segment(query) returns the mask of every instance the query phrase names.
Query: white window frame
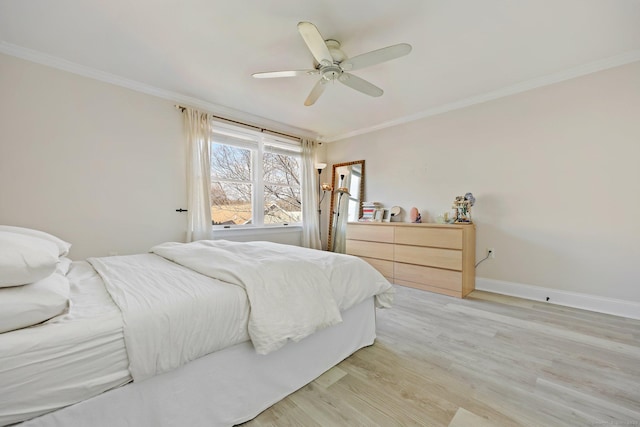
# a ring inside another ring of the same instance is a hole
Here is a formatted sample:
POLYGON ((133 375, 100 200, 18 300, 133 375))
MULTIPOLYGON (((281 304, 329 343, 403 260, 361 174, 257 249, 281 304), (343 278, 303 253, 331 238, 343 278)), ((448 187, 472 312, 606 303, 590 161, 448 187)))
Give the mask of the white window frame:
MULTIPOLYGON (((251 197, 252 211, 252 219, 251 224, 233 224, 213 225, 214 230, 224 229, 267 228, 286 226, 301 226, 303 221, 292 223, 264 224, 264 154, 268 149, 269 152, 295 156, 299 158, 299 164, 302 165, 302 147, 300 141, 259 131, 241 126, 213 120, 213 143, 223 144, 251 150, 251 159, 252 163, 251 174, 252 193, 251 197), (226 141, 224 136, 231 137, 226 141)), ((300 169, 299 175, 302 180, 302 173, 300 169)), ((299 190, 302 192, 302 183, 299 190)))

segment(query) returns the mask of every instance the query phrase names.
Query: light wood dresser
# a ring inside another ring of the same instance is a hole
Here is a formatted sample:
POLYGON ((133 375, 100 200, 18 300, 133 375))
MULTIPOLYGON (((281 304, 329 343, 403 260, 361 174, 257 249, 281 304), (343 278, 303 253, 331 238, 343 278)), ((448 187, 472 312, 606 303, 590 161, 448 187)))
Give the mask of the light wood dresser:
POLYGON ((475 224, 453 224, 369 223, 351 223, 347 224, 346 245, 346 253, 363 258, 393 283, 462 298, 475 289, 475 224))

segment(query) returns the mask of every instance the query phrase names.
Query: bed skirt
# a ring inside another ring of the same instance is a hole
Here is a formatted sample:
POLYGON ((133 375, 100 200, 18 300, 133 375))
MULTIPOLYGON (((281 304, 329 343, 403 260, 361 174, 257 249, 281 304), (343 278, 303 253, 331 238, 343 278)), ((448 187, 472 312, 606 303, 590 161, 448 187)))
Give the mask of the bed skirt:
POLYGON ((297 343, 290 343, 278 351, 265 355, 258 355, 248 341, 208 355, 191 362, 175 370, 139 382, 131 383, 82 402, 25 422, 21 427, 61 427, 78 426, 107 427, 132 426, 140 427, 175 426, 232 426, 249 420, 291 393, 307 384, 361 348, 373 344, 375 337, 375 316, 374 299, 370 298, 342 313, 344 322, 318 332, 297 343))

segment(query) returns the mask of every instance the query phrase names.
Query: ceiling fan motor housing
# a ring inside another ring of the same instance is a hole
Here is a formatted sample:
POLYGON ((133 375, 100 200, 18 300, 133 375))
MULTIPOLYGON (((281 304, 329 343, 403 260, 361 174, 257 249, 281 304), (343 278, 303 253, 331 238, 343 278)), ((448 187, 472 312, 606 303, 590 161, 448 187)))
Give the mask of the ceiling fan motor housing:
POLYGON ((330 81, 334 80, 340 76, 341 73, 342 75, 342 70, 339 65, 334 64, 332 65, 323 66, 320 68, 320 72, 323 79, 330 81))
POLYGON ((323 79, 327 81, 332 81, 338 78, 343 72, 343 71, 339 64, 347 58, 340 48, 340 44, 337 40, 329 39, 325 41, 326 45, 333 60, 333 64, 329 64, 328 61, 321 63, 318 68, 323 79))

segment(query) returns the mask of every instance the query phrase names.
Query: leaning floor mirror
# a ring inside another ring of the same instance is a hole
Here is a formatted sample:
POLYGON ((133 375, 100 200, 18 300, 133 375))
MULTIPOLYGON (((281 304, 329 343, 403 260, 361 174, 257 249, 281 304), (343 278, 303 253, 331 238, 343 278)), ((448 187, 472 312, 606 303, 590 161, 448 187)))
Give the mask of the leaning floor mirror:
POLYGON ((362 203, 364 194, 365 170, 365 164, 364 160, 334 164, 332 177, 333 191, 331 199, 327 250, 335 252, 344 253, 345 249, 346 227, 347 223, 356 221, 361 217, 362 211, 362 203))

